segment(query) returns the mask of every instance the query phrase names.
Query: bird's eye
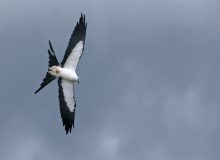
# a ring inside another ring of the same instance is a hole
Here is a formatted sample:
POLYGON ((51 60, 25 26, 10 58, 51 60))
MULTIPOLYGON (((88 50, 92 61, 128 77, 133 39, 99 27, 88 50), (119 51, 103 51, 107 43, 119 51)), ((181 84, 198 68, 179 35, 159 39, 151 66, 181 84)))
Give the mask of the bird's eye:
POLYGON ((59 73, 58 69, 57 71, 56 69, 56 73, 59 73))

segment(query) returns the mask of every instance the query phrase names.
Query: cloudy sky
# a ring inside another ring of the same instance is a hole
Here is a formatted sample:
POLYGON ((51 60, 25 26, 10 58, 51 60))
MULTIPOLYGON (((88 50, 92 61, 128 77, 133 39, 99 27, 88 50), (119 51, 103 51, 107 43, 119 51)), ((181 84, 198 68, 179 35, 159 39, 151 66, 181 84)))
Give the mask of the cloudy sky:
POLYGON ((128 1, 124 0, 79 0, 37 0, 0 0, 0 43, 1 55, 0 72, 1 76, 0 85, 0 160, 58 160, 62 159, 69 160, 177 160, 218 160, 220 156, 220 88, 219 84, 220 80, 219 70, 220 66, 220 2, 216 0, 143 0, 128 1), (65 134, 59 112, 57 83, 53 82, 38 94, 34 96, 34 92, 39 86, 47 69, 48 58, 47 51, 49 38, 51 40, 58 57, 61 60, 73 29, 80 16, 81 12, 85 13, 88 24, 85 51, 78 68, 78 73, 80 77, 80 84, 76 86, 77 102, 76 127, 70 136, 65 134))

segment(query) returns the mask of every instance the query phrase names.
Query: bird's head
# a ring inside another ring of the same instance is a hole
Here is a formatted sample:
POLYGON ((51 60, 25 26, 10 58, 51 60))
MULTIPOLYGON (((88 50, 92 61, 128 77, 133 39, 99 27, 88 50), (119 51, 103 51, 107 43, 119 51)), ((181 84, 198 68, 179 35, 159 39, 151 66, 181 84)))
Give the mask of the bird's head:
POLYGON ((53 66, 48 69, 48 73, 49 73, 54 76, 56 77, 60 77, 61 76, 60 73, 62 68, 59 66, 53 66))

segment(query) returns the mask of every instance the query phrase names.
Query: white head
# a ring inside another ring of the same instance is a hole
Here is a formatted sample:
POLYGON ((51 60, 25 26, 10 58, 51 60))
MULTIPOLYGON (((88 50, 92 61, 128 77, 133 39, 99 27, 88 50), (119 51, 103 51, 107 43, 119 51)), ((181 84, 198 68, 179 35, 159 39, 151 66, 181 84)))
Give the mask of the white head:
POLYGON ((61 73, 60 75, 62 68, 59 66, 53 66, 48 69, 48 73, 49 73, 54 76, 57 77, 61 77, 61 73))

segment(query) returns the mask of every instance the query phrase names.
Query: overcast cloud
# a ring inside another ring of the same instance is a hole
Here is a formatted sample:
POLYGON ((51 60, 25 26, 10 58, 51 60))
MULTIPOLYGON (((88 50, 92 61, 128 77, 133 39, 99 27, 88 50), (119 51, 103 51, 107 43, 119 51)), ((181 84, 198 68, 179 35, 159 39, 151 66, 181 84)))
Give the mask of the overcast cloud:
POLYGON ((66 159, 85 160, 172 160, 218 160, 220 156, 220 109, 219 64, 220 54, 220 2, 216 0, 143 0, 130 1, 102 0, 83 0, 79 1, 69 0, 60 1, 56 0, 19 0, 0 0, 0 41, 1 57, 0 72, 1 76, 0 91, 0 128, 0 160, 37 160, 41 159, 54 160, 66 159), (47 69, 48 58, 47 51, 49 38, 51 40, 58 58, 61 60, 73 29, 80 16, 81 12, 85 13, 88 24, 85 51, 78 68, 78 73, 80 77, 80 84, 76 86, 77 105, 76 126, 72 134, 66 136, 61 121, 59 110, 57 83, 53 82, 37 95, 33 93, 39 86, 47 69))

